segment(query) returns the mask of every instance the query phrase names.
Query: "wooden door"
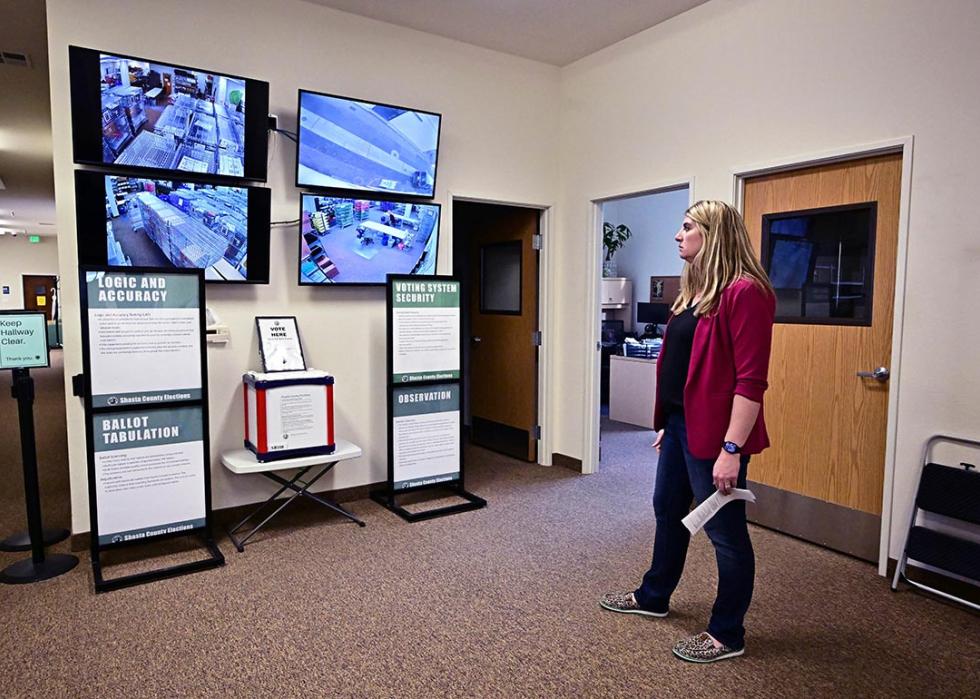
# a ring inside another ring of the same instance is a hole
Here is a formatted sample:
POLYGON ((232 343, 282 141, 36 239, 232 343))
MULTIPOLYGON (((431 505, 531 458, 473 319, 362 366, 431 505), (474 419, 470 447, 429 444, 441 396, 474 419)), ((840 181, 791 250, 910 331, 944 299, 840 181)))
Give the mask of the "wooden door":
POLYGON ((457 201, 454 205, 453 236, 464 246, 465 258, 459 258, 465 270, 464 277, 468 308, 466 366, 471 440, 476 444, 531 462, 537 462, 537 392, 538 348, 534 340, 538 313, 538 252, 534 248, 534 237, 538 234, 540 213, 533 209, 457 201))
MULTIPOLYGON (((900 153, 790 171, 748 179, 744 189, 744 215, 751 238, 773 277, 772 265, 777 262, 772 235, 767 237, 763 251, 763 229, 781 212, 827 211, 831 206, 848 212, 869 204, 875 220, 866 226, 874 233, 867 259, 873 262, 873 286, 863 285, 871 294, 864 310, 867 324, 840 324, 832 318, 778 322, 781 311, 777 311, 765 413, 773 447, 751 461, 749 476, 763 494, 754 510, 756 521, 870 560, 877 560, 883 487, 889 382, 857 375, 890 364, 902 161, 900 153)), ((821 281, 840 285, 841 268, 830 259, 823 270, 811 259, 805 273, 806 282, 799 292, 805 314, 807 287, 830 286, 811 283, 821 281)))
POLYGON ((54 298, 54 292, 57 282, 57 278, 49 275, 22 275, 24 306, 24 310, 39 311, 44 312, 47 320, 52 320, 52 310, 54 298))

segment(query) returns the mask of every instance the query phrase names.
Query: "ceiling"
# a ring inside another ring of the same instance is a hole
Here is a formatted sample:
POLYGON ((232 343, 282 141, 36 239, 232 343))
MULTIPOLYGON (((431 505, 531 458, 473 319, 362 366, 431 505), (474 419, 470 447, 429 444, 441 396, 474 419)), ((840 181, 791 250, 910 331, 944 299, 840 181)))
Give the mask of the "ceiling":
POLYGON ((45 3, 37 0, 0 0, 0 50, 27 53, 31 60, 31 67, 0 64, 0 176, 6 188, 0 191, 0 228, 24 231, 28 234, 55 235, 55 214, 45 8, 45 3))
POLYGON ((306 0, 316 4, 446 37, 486 48, 559 66, 564 66, 706 2, 705 0, 381 0, 306 0))
MULTIPOLYGON (((316 4, 558 66, 565 65, 705 2, 696 0, 306 0, 316 4)), ((0 0, 0 50, 29 54, 31 67, 0 65, 0 178, 6 187, 0 190, 0 229, 13 229, 27 234, 56 235, 45 4, 44 0, 0 0)))

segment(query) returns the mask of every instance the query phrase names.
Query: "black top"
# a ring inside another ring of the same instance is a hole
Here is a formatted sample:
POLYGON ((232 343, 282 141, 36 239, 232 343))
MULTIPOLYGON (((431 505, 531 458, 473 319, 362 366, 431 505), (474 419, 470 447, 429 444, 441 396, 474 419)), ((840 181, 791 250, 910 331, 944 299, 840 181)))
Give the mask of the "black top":
POLYGON ((690 306, 671 320, 663 345, 659 360, 661 364, 657 389, 664 412, 683 412, 684 389, 688 375, 694 336, 698 320, 694 313, 694 307, 690 306))

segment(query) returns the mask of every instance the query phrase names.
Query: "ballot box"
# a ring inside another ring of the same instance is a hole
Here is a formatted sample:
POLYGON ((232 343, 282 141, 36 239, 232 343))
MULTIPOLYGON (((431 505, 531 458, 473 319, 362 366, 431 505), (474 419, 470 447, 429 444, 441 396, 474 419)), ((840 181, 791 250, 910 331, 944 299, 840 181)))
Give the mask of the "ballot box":
POLYGON ((265 373, 250 371, 243 375, 245 437, 245 447, 255 453, 257 460, 263 462, 282 459, 333 453, 335 449, 333 396, 334 378, 328 372, 312 369, 300 371, 274 372, 265 373))

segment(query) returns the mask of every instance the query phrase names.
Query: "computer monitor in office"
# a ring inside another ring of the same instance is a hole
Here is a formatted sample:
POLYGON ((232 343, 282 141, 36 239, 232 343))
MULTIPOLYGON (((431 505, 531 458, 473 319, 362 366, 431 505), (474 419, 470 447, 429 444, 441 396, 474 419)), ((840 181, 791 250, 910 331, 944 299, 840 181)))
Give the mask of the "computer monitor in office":
POLYGON ((641 302, 637 304, 637 322, 647 324, 666 324, 670 316, 670 305, 663 303, 649 303, 641 302))
POLYGON ((601 342, 604 344, 611 344, 621 342, 625 333, 624 324, 624 320, 603 320, 601 328, 601 342))

